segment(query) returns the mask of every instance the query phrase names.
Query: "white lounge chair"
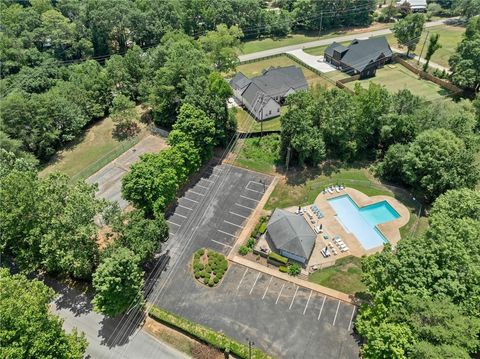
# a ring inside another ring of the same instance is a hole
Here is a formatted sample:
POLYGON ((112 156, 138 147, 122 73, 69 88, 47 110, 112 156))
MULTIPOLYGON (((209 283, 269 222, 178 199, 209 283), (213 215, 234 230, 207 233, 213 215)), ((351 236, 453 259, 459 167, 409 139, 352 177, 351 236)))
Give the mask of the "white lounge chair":
POLYGON ((340 189, 338 185, 334 187, 336 188, 335 189, 338 194, 340 191, 340 189))

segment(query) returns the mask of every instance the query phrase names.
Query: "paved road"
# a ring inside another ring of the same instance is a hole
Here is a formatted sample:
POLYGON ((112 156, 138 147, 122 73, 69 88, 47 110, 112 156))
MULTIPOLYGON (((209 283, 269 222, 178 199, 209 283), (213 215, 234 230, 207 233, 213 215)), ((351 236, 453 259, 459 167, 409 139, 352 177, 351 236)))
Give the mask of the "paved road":
POLYGON ((157 358, 176 359, 187 359, 188 357, 184 354, 155 339, 149 334, 141 330, 135 333, 131 333, 120 341, 113 340, 112 336, 118 320, 107 318, 93 311, 90 299, 88 296, 74 289, 65 286, 53 280, 45 280, 46 284, 52 287, 60 295, 51 305, 53 312, 61 317, 64 321, 64 325, 65 330, 70 331, 75 328, 85 333, 87 339, 89 344, 86 353, 86 358, 105 359, 110 358, 141 359, 151 359, 153 352, 157 358), (115 345, 111 345, 112 341, 115 341, 115 345))
MULTIPOLYGON (((384 35, 387 35, 391 33, 391 29, 384 29, 380 30, 335 37, 319 40, 293 45, 267 50, 239 56, 240 62, 261 58, 284 53, 300 49, 322 46, 328 45, 334 42, 341 42, 350 41, 356 38, 365 37, 372 37, 384 35)), ((440 25, 457 18, 451 18, 449 19, 444 19, 428 22, 424 25, 427 28, 440 25)))

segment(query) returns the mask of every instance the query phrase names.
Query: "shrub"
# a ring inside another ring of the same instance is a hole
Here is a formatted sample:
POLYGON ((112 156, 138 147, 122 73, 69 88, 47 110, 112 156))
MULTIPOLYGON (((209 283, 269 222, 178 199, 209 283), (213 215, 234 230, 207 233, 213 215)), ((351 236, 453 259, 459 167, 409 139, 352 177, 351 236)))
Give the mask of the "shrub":
POLYGON ((273 260, 286 265, 288 263, 288 259, 287 258, 280 255, 274 252, 270 252, 270 254, 268 256, 269 259, 273 260))
POLYGON ((249 253, 250 249, 246 246, 242 246, 244 245, 240 246, 239 250, 239 254, 243 256, 247 255, 249 253))
POLYGON ((288 272, 288 268, 285 266, 280 266, 279 269, 279 271, 283 273, 287 273, 288 272))
POLYGON ((228 263, 227 259, 223 255, 212 250, 208 250, 207 255, 207 262, 205 265, 200 263, 199 256, 202 255, 201 253, 205 254, 205 249, 202 248, 195 253, 193 261, 193 269, 195 278, 207 285, 211 287, 219 283, 225 272, 228 268, 228 263))
POLYGON ((216 276, 213 278, 213 282, 216 284, 221 280, 216 276))
POLYGON ((264 234, 266 230, 267 226, 267 225, 266 221, 265 223, 262 223, 258 231, 259 231, 260 234, 264 234))
POLYGON ((209 288, 210 287, 213 287, 215 283, 214 280, 215 279, 210 279, 208 283, 209 288))
POLYGON ((205 267, 205 272, 210 273, 212 272, 212 268, 208 263, 205 267))
POLYGON ((253 249, 253 248, 255 244, 255 239, 253 238, 249 238, 247 242, 247 246, 249 249, 253 249))
POLYGON ((288 274, 292 276, 296 276, 300 274, 301 270, 300 266, 296 263, 294 263, 289 266, 288 267, 288 274))
POLYGON ((200 249, 196 252, 198 253, 200 257, 204 255, 205 251, 205 249, 203 248, 200 249))
POLYGON ((200 272, 195 272, 194 275, 196 279, 199 279, 201 276, 200 272))

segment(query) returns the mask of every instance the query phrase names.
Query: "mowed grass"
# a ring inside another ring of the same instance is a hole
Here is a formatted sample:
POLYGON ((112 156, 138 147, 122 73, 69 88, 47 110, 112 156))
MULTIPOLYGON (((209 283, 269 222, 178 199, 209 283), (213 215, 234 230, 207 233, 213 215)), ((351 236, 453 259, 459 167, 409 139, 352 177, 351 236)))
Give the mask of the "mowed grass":
POLYGON ((346 84, 347 87, 353 90, 356 84, 360 83, 362 87, 367 88, 371 82, 385 86, 387 90, 393 93, 403 89, 408 89, 414 94, 423 97, 428 101, 433 101, 441 99, 449 95, 449 92, 438 85, 430 81, 420 79, 413 73, 401 65, 397 64, 388 64, 384 68, 378 69, 375 76, 371 78, 351 82, 346 84))
MULTIPOLYGON (((277 131, 281 129, 281 125, 280 118, 281 116, 261 122, 256 121, 248 112, 241 108, 235 108, 231 110, 234 111, 237 121, 237 132, 247 132, 252 133, 261 132, 262 127, 263 125, 263 131, 277 131)), ((282 107, 280 111, 281 114, 285 113, 287 107, 282 107)))
MULTIPOLYGON (((114 127, 114 123, 111 118, 107 117, 88 128, 82 137, 55 155, 53 159, 39 172, 41 177, 53 172, 61 172, 66 174, 71 177, 83 173, 86 169, 91 168, 93 172, 95 171, 94 164, 110 155, 115 157, 110 159, 112 160, 139 141, 146 134, 145 125, 139 124, 142 129, 139 135, 132 139, 121 141, 115 138, 112 134, 114 127)), ((94 173, 85 173, 84 177, 94 173)))
MULTIPOLYGON (((448 60, 456 51, 457 46, 460 42, 465 31, 465 27, 461 26, 452 26, 443 24, 445 25, 435 26, 427 29, 423 33, 416 48, 415 53, 419 56, 423 44, 427 35, 428 30, 430 35, 437 32, 440 36, 439 43, 443 46, 435 52, 431 59, 431 61, 448 68, 449 67, 448 60)), ((392 47, 399 48, 399 46, 393 34, 387 35, 387 39, 392 47)), ((421 57, 424 57, 428 46, 428 39, 427 41, 421 57)))
POLYGON ((308 280, 314 283, 340 291, 344 293, 353 295, 360 292, 364 292, 366 290, 366 286, 361 281, 362 271, 361 262, 361 258, 349 256, 337 260, 334 266, 319 270, 309 275, 308 280))
POLYGON ((278 67, 284 67, 293 65, 302 69, 304 75, 310 88, 318 86, 323 86, 329 88, 334 87, 335 85, 313 72, 286 56, 283 55, 263 60, 245 64, 239 65, 236 70, 238 72, 242 72, 246 76, 250 78, 252 77, 261 75, 262 70, 266 69, 271 66, 278 67))

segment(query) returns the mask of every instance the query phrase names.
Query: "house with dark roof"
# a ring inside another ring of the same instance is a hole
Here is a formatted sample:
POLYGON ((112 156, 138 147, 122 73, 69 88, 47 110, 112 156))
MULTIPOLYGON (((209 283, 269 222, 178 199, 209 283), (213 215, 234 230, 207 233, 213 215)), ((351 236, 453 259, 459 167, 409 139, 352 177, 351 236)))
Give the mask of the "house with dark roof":
POLYGON ((377 69, 383 67, 386 63, 391 61, 393 53, 385 37, 376 37, 378 38, 360 39, 356 39, 348 46, 344 46, 338 43, 334 42, 325 49, 324 56, 325 61, 337 67, 342 71, 352 75, 360 75, 360 78, 367 78, 375 75, 377 69))
POLYGON ((287 67, 271 67, 262 71, 262 75, 249 79, 242 72, 238 73, 230 80, 230 84, 233 90, 234 95, 259 122, 280 115, 280 107, 286 97, 291 94, 303 90, 307 90, 308 86, 307 82, 301 69, 295 66, 289 66, 287 67))
POLYGON ((409 4, 412 11, 413 12, 427 12, 427 0, 397 0, 397 7, 400 7, 405 3, 409 4))
POLYGON ((305 265, 308 261, 311 255, 315 245, 316 235, 314 231, 302 215, 300 216, 282 209, 277 208, 273 212, 267 225, 266 234, 266 239, 273 250, 283 256, 296 261, 305 265))

